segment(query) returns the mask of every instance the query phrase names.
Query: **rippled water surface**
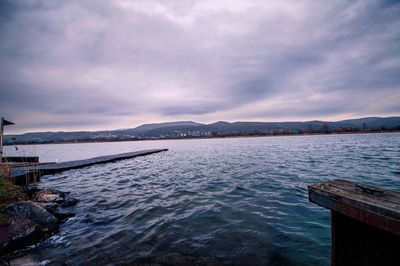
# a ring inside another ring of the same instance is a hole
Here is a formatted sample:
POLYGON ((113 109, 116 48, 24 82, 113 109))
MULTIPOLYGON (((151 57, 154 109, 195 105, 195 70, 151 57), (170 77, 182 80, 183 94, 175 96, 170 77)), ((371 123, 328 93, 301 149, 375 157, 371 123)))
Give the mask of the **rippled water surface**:
MULTIPOLYGON (((338 135, 190 140, 126 142, 114 143, 20 146, 20 153, 40 155, 42 161, 63 161, 151 148, 170 148, 165 152, 66 172, 41 178, 44 185, 71 192, 72 196, 81 200, 79 204, 71 209, 77 215, 63 224, 58 232, 48 239, 25 251, 39 260, 55 264, 139 264, 172 265, 208 264, 273 265, 330 265, 330 217, 328 211, 308 202, 307 185, 335 178, 348 179, 400 191, 400 133, 386 134, 338 135)), ((12 147, 7 147, 8 154, 13 154, 12 147)))

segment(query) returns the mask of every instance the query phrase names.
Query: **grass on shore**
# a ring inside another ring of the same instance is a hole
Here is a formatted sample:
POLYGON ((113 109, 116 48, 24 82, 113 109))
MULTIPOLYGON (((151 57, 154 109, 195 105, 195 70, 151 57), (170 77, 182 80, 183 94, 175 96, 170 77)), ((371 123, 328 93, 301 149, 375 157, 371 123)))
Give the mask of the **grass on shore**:
POLYGON ((6 205, 16 201, 19 201, 26 198, 26 194, 24 193, 22 188, 16 185, 9 181, 3 180, 0 179, 0 209, 6 205))

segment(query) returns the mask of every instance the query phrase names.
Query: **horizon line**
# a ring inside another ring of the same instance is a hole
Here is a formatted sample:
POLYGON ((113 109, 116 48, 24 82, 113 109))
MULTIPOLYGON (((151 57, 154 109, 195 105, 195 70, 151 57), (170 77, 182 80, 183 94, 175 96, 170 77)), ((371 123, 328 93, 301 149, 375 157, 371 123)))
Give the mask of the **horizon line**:
POLYGON ((318 122, 323 122, 332 123, 350 120, 373 118, 379 119, 380 118, 391 118, 400 117, 400 113, 399 115, 385 116, 365 116, 361 117, 349 118, 338 120, 320 120, 316 119, 312 120, 305 120, 297 121, 293 120, 275 121, 264 121, 256 120, 258 121, 242 120, 236 120, 232 122, 228 120, 220 120, 213 122, 209 123, 199 122, 191 120, 178 120, 162 122, 158 122, 144 123, 133 127, 123 128, 110 129, 98 130, 53 130, 33 131, 29 131, 18 133, 4 134, 5 136, 16 135, 20 135, 34 133, 48 133, 71 132, 94 132, 109 131, 113 131, 133 129, 144 125, 161 124, 167 123, 184 122, 191 122, 200 124, 205 125, 209 125, 214 124, 220 122, 224 122, 232 124, 235 123, 295 123, 318 122))

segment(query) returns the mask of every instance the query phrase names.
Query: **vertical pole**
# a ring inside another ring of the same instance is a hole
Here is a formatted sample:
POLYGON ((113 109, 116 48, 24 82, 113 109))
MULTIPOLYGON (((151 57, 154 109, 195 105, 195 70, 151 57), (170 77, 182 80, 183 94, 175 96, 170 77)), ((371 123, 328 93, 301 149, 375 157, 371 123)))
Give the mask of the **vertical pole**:
POLYGON ((0 132, 0 163, 4 162, 3 161, 3 138, 4 122, 4 118, 2 117, 1 116, 0 132))

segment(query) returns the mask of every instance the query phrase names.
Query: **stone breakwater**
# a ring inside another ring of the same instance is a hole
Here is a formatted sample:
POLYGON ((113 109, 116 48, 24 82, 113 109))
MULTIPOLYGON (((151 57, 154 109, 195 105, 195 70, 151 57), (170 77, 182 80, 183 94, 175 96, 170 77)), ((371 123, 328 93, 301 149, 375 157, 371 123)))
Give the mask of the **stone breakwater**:
POLYGON ((57 230, 59 225, 67 219, 75 215, 72 207, 78 203, 78 200, 70 196, 69 192, 65 192, 48 188, 42 189, 35 187, 26 190, 26 200, 11 203, 0 210, 2 221, 0 225, 0 253, 10 252, 36 242, 41 239, 50 235, 57 230))

